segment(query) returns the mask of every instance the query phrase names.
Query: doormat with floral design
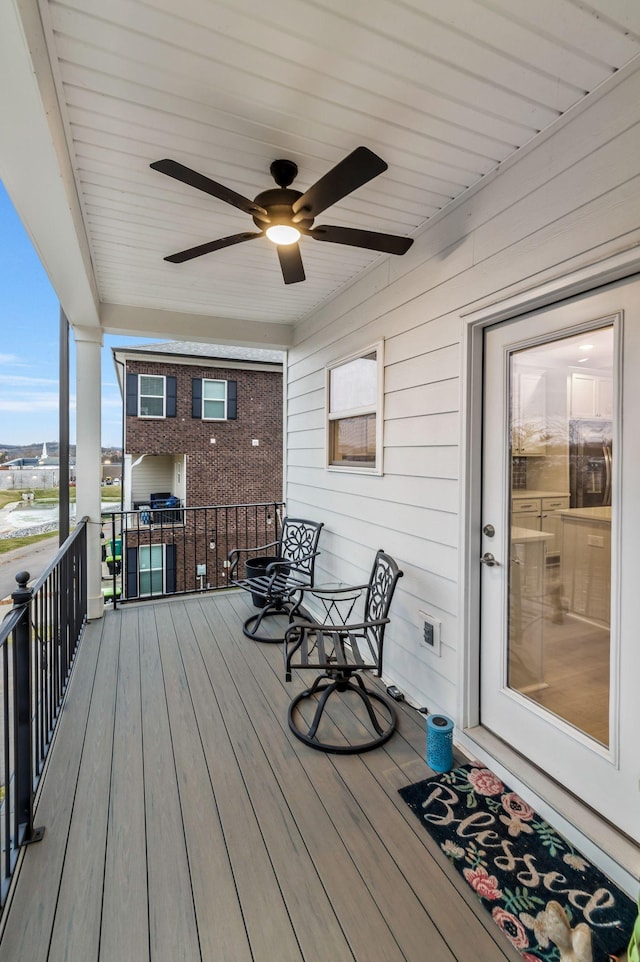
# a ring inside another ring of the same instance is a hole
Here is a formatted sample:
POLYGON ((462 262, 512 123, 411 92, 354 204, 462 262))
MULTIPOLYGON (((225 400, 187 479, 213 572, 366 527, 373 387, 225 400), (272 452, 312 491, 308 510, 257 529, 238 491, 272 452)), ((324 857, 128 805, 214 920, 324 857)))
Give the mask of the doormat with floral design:
POLYGON ((400 794, 476 894, 498 925, 527 962, 557 962, 566 959, 603 962, 622 953, 627 946, 638 911, 634 902, 494 774, 479 765, 468 764, 401 789, 400 794))

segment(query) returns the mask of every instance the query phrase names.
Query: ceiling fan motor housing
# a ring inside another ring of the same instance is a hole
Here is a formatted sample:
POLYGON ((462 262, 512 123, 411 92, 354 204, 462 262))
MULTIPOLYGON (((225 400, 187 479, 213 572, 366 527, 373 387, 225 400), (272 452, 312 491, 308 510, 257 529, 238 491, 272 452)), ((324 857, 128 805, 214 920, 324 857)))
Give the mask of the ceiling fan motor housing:
POLYGON ((294 215, 292 208, 295 201, 303 195, 300 191, 284 188, 274 188, 259 193, 255 198, 254 202, 260 207, 266 209, 268 216, 268 221, 259 214, 253 215, 253 220, 257 227, 264 230, 266 226, 278 224, 292 224, 301 231, 310 229, 313 223, 313 217, 300 218, 300 214, 294 215))

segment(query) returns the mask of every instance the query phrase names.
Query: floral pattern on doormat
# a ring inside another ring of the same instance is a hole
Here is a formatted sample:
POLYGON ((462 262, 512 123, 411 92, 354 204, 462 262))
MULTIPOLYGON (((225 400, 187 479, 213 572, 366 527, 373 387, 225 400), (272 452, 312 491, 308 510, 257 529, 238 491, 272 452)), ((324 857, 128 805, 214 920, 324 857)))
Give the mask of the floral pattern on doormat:
POLYGON ((400 794, 476 894, 495 922, 527 962, 560 962, 560 952, 552 940, 550 918, 559 903, 572 929, 586 923, 591 931, 594 962, 606 962, 610 954, 618 955, 626 947, 638 912, 633 901, 493 773, 480 765, 469 764, 400 789, 400 794))

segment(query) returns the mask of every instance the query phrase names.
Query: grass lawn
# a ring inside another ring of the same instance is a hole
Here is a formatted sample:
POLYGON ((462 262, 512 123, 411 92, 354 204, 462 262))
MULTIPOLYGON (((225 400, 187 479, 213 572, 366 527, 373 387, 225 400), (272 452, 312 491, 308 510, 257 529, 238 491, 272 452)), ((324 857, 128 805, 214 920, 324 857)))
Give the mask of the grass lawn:
POLYGON ((40 541, 57 537, 57 531, 52 531, 46 533, 20 537, 0 539, 0 556, 15 549, 29 545, 40 541))

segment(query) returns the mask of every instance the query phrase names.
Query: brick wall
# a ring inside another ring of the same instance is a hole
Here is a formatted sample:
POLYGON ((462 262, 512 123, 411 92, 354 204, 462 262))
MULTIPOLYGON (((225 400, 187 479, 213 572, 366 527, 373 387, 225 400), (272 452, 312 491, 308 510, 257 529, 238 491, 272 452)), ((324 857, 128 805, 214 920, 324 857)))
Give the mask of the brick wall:
POLYGON ((186 365, 128 360, 128 373, 176 375, 177 379, 177 417, 157 420, 126 416, 126 452, 136 454, 178 454, 187 456, 186 481, 186 502, 188 506, 244 503, 280 500, 282 496, 282 373, 276 372, 209 367, 197 363, 186 365), (237 420, 205 421, 192 417, 192 378, 211 378, 237 381, 237 420), (254 438, 260 442, 258 446, 251 445, 254 438))

